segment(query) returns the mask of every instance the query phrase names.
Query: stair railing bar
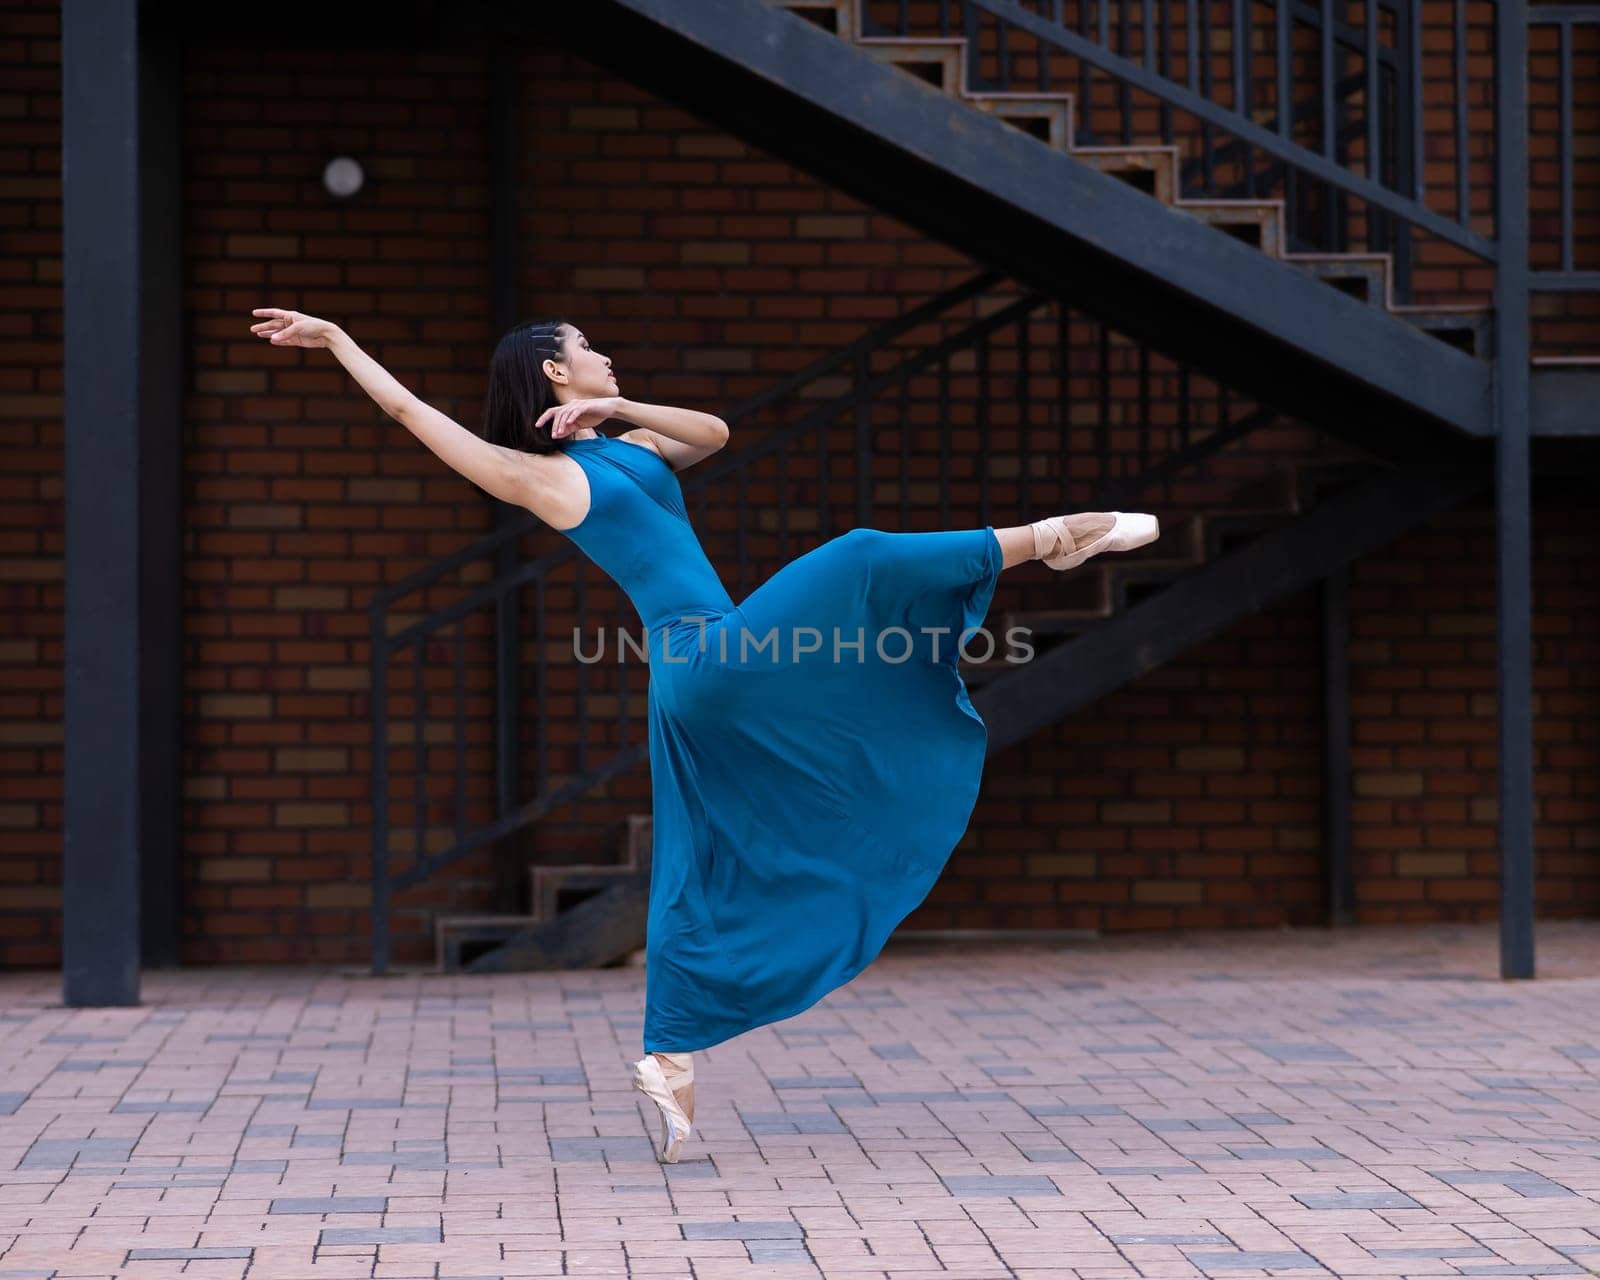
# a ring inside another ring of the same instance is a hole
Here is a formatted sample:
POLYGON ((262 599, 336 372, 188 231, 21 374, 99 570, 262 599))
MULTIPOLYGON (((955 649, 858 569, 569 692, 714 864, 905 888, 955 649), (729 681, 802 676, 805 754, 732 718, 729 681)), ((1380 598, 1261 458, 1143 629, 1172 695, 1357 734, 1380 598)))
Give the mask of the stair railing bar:
POLYGON ((1558 23, 1558 134, 1560 225, 1560 271, 1571 274, 1574 270, 1573 167, 1572 62, 1571 23, 1558 23))
MULTIPOLYGON (((1170 0, 1161 0, 1160 11, 1160 40, 1159 73, 1164 78, 1171 79, 1171 41, 1170 0)), ((1159 109, 1159 129, 1163 138, 1170 138, 1172 131, 1170 105, 1163 102, 1159 109)), ((1193 0, 1186 7, 1193 8, 1193 0)))
MULTIPOLYGON (((1212 45, 1211 0, 1204 0, 1204 3, 1190 5, 1191 13, 1197 7, 1200 12, 1201 37, 1206 54, 1201 64, 1201 76, 1199 91, 1208 100, 1212 98, 1215 90, 1211 51, 1212 45)), ((1200 123, 1202 165, 1204 188, 1208 191, 1212 190, 1215 183, 1214 160, 1215 148, 1212 123, 1203 119, 1200 123)))
POLYGON ((1187 450, 1191 442, 1191 377, 1189 365, 1185 363, 1179 365, 1178 431, 1179 451, 1187 450))
MULTIPOLYGON (((1379 96, 1378 33, 1377 21, 1378 9, 1377 0, 1363 0, 1364 39, 1363 64, 1365 103, 1365 140, 1367 175, 1375 181, 1384 182, 1384 170, 1381 160, 1379 124, 1382 112, 1379 96)), ((1367 242, 1370 247, 1381 248, 1383 237, 1381 212, 1368 205, 1366 209, 1367 242)))
POLYGON ((949 355, 945 354, 938 360, 939 395, 939 411, 938 420, 943 426, 939 433, 940 450, 939 455, 939 527, 946 528, 949 522, 949 500, 952 457, 951 430, 951 376, 949 355))
MULTIPOLYGON (((1131 94, 1131 86, 1124 80, 1119 82, 1119 110, 1123 145, 1131 145, 1133 140, 1131 94)), ((1125 58, 1131 57, 1131 23, 1130 0, 1118 0, 1118 9, 1120 46, 1118 53, 1125 58)))
MULTIPOLYGON (((1038 88, 1041 93, 1050 91, 1052 84, 1052 75, 1050 69, 1050 52, 1047 46, 1040 44, 1037 49, 1038 77, 1038 88)), ((1058 24, 1063 21, 1063 0, 1051 0, 1052 20, 1058 24)))
POLYGON ((549 777, 549 752, 546 644, 546 579, 542 576, 533 583, 535 591, 535 693, 537 700, 537 735, 536 792, 541 793, 547 789, 549 777))
POLYGON ((425 829, 427 807, 425 794, 426 768, 424 736, 424 676, 423 661, 425 644, 419 641, 413 652, 414 681, 413 706, 413 825, 414 855, 419 858, 426 854, 425 829))
MULTIPOLYGON (((1079 60, 1079 85, 1075 110, 1074 131, 1076 135, 1092 142, 1096 136, 1090 120, 1091 104, 1091 67, 1086 61, 1079 60)), ((1085 39, 1089 39, 1090 21, 1090 0, 1077 0, 1080 33, 1085 39)), ((1097 9, 1104 0, 1097 0, 1097 9)))
POLYGON ((736 491, 737 508, 736 523, 737 584, 741 598, 749 592, 748 515, 748 487, 749 469, 738 472, 736 491))
MULTIPOLYGON (((1131 60, 1083 41, 1074 31, 1052 25, 1011 0, 966 0, 970 7, 981 9, 1090 62, 1117 78, 1125 90, 1133 85, 1200 118, 1210 118, 1213 123, 1305 173, 1384 208, 1436 236, 1490 263, 1499 260, 1495 242, 1405 196, 1390 190, 1362 175, 1348 172, 1329 159, 1302 144, 1285 139, 1256 122, 1203 99, 1180 84, 1163 80, 1131 60)), ((1236 72, 1242 76, 1242 63, 1236 63, 1236 72)))
POLYGON ((978 11, 969 4, 963 3, 963 31, 965 39, 966 58, 965 77, 969 89, 983 90, 992 87, 983 76, 981 66, 981 41, 980 18, 978 11))
POLYGON ((454 630, 455 756, 455 784, 454 833, 458 842, 464 834, 467 803, 465 693, 464 650, 464 637, 466 622, 465 618, 458 621, 454 630))
POLYGON ((855 525, 864 527, 871 519, 873 450, 872 437, 872 402, 864 392, 869 372, 867 360, 864 356, 857 364, 855 380, 856 397, 854 417, 856 489, 855 498, 855 525))
POLYGON ((1109 330, 1105 322, 1097 322, 1098 350, 1098 411, 1095 435, 1098 483, 1105 484, 1109 480, 1110 460, 1110 390, 1111 375, 1109 330))
POLYGON ((780 563, 786 563, 789 557, 789 541, 790 535, 789 522, 789 482, 787 470, 787 452, 780 451, 776 457, 777 474, 779 495, 778 514, 778 555, 780 563))
POLYGON ((824 431, 818 431, 815 439, 817 480, 816 495, 817 537, 825 542, 830 536, 829 505, 828 498, 829 480, 828 451, 827 447, 828 433, 824 431))
MULTIPOLYGON (((1332 0, 1321 0, 1321 83, 1323 108, 1322 131, 1322 149, 1325 156, 1337 163, 1340 159, 1336 150, 1336 102, 1334 90, 1335 74, 1335 21, 1332 0)), ((1368 176, 1376 182, 1377 176, 1368 168, 1368 176)))
POLYGON ((997 28, 996 50, 999 87, 1002 92, 1011 92, 1011 62, 1008 41, 1009 28, 1002 24, 997 28))
POLYGON ((1017 368, 1016 397, 1018 408, 1019 467, 1018 484, 1018 498, 1022 510, 1028 510, 1032 451, 1031 446, 1031 389, 1032 381, 1029 368, 1031 356, 1030 327, 1031 314, 1019 317, 1017 328, 1017 368))
POLYGON ((383 645, 384 617, 375 611, 369 618, 369 645, 373 663, 371 693, 372 749, 370 787, 373 839, 372 856, 372 921, 373 973, 380 975, 386 971, 390 946, 389 929, 390 880, 388 862, 389 824, 388 789, 388 682, 387 657, 383 645))
POLYGON ((979 525, 989 524, 990 502, 989 437, 990 405, 990 334, 986 332, 981 338, 977 350, 977 399, 975 423, 978 448, 977 454, 980 471, 979 525))
POLYGON ((1454 71, 1455 89, 1454 115, 1457 218, 1465 225, 1470 223, 1471 214, 1468 163, 1468 111, 1466 61, 1467 35, 1466 0, 1453 0, 1454 71))
POLYGON ((1066 303, 1062 301, 1057 303, 1056 350, 1056 365, 1057 377, 1055 403, 1058 433, 1057 456, 1060 470, 1058 490, 1064 500, 1069 495, 1072 472, 1070 464, 1070 432, 1071 424, 1070 405, 1071 353, 1071 312, 1066 303))
MULTIPOLYGON (((576 701, 578 722, 577 726, 576 771, 580 776, 588 774, 588 745, 589 741, 588 722, 588 664, 579 663, 577 673, 577 690, 576 701)), ((574 612, 580 623, 588 619, 587 596, 587 560, 579 560, 576 564, 576 573, 574 587, 574 612)))
POLYGON ((1147 342, 1141 341, 1138 345, 1138 367, 1140 428, 1138 442, 1138 465, 1141 473, 1148 469, 1150 444, 1150 348, 1147 342))
POLYGON ((901 382, 897 429, 899 455, 897 473, 899 478, 898 491, 898 519, 900 528, 905 529, 908 525, 911 466, 911 454, 910 443, 913 430, 910 417, 910 379, 901 382))

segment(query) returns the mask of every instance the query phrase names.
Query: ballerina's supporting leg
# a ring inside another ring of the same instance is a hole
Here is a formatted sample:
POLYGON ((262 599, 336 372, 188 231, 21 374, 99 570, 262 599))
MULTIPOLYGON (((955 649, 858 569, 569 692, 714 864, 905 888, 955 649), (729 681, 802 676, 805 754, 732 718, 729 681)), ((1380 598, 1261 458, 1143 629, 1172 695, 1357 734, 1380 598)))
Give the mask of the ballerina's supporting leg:
POLYGON ((654 1056, 658 1059, 669 1088, 691 1124, 694 1118, 694 1076, 692 1055, 688 1053, 671 1053, 656 1051, 654 1056))

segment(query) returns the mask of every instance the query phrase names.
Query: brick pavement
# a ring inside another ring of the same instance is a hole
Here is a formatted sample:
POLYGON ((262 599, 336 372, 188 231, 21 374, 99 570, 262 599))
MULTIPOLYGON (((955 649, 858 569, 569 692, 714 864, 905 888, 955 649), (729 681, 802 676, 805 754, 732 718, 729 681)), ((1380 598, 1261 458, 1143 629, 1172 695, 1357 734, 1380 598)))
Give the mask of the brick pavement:
POLYGON ((56 973, 0 975, 0 1280, 59 1277, 444 1278, 529 1276, 963 1278, 1554 1276, 1600 1274, 1600 922, 1550 922, 1540 929, 1540 980, 1499 982, 1493 925, 1129 936, 1052 945, 895 943, 871 969, 808 1013, 703 1053, 697 1061, 699 1127, 676 1167, 653 1162, 643 1100, 630 1089, 625 1064, 638 1054, 643 975, 635 969, 481 978, 246 968, 147 973, 139 1009, 63 1010, 56 973))

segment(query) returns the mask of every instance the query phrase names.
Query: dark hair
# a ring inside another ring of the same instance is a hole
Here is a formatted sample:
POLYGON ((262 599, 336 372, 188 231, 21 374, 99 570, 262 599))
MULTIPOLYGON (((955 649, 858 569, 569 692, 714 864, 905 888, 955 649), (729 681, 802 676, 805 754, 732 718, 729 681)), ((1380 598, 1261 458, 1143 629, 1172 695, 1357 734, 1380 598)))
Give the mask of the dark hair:
POLYGON ((522 452, 543 454, 557 451, 561 446, 551 437, 548 425, 534 426, 541 414, 559 402, 555 390, 542 368, 545 359, 564 360, 563 342, 574 326, 562 319, 521 323, 506 333, 498 343, 490 363, 484 409, 482 436, 491 443, 522 452))

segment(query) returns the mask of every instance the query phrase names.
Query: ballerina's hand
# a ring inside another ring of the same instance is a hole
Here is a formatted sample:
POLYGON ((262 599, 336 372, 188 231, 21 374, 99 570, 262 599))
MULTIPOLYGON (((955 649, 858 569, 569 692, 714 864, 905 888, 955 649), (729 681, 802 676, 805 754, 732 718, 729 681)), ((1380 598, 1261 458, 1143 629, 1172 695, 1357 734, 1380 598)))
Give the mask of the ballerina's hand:
POLYGON ((278 346, 327 347, 333 335, 338 332, 338 326, 330 322, 294 311, 274 308, 258 308, 251 314, 270 318, 251 326, 251 331, 278 346))
POLYGON ((619 412, 621 397, 601 397, 597 398, 576 399, 547 409, 535 423, 535 427, 549 425, 552 438, 563 438, 580 429, 596 426, 619 412))

